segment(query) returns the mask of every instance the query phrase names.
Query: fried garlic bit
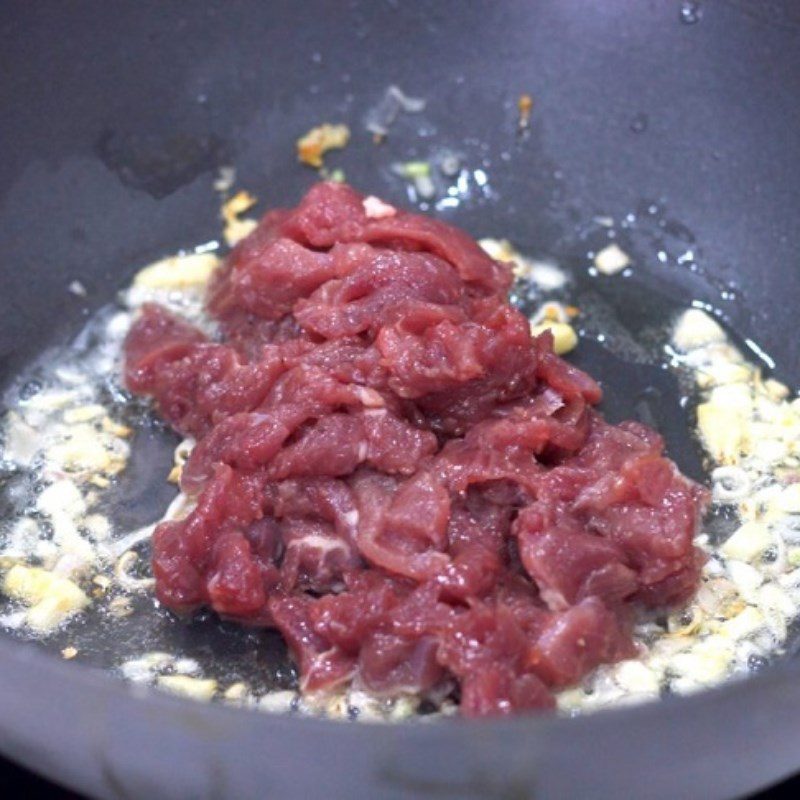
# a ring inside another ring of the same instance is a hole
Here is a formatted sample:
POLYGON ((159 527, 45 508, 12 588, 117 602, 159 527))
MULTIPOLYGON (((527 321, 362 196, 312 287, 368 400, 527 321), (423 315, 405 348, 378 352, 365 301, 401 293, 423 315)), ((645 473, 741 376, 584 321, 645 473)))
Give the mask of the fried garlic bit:
POLYGON ((227 244, 232 246, 252 232, 257 225, 257 220, 249 218, 242 218, 242 215, 256 204, 258 198, 244 190, 240 190, 222 205, 221 214, 224 224, 223 234, 227 244))
POLYGON ((350 136, 350 128, 344 124, 333 124, 325 123, 308 131, 304 136, 297 140, 297 151, 299 161, 309 166, 316 168, 324 167, 324 154, 332 149, 342 149, 348 144, 350 136))
POLYGON ((531 332, 533 336, 537 336, 548 330, 553 336, 553 346, 554 352, 558 355, 563 355, 574 349, 578 343, 578 335, 572 326, 565 322, 562 322, 546 319, 540 323, 531 325, 531 332))
POLYGON ((18 563, 8 571, 3 582, 2 589, 3 593, 12 598, 19 600, 26 606, 25 621, 30 628, 39 632, 49 632, 88 605, 90 601, 77 584, 69 579, 39 567, 29 567, 18 563))
POLYGON ((530 94, 524 93, 519 96, 517 105, 518 109, 518 129, 520 132, 524 132, 530 127, 530 120, 534 103, 533 99, 530 94))
POLYGON ((218 685, 217 680, 197 678, 185 675, 161 675, 156 678, 156 685, 160 688, 178 696, 201 701, 209 701, 217 693, 218 685))
POLYGON ((594 259, 595 268, 601 273, 605 275, 614 275, 620 272, 630 265, 631 261, 629 255, 619 247, 616 243, 612 243, 601 250, 597 253, 594 259))
POLYGON ((178 291, 186 290, 205 285, 219 262, 219 258, 212 253, 191 253, 182 255, 177 255, 158 260, 140 270, 134 278, 132 287, 153 290, 178 291))

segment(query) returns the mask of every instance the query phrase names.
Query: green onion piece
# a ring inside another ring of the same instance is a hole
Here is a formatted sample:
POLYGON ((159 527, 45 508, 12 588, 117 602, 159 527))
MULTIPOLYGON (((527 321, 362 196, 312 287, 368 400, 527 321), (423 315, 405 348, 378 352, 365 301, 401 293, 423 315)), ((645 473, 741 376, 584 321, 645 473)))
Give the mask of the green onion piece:
POLYGON ((412 180, 430 175, 431 169, 430 164, 426 161, 410 161, 397 165, 397 172, 407 179, 412 180))

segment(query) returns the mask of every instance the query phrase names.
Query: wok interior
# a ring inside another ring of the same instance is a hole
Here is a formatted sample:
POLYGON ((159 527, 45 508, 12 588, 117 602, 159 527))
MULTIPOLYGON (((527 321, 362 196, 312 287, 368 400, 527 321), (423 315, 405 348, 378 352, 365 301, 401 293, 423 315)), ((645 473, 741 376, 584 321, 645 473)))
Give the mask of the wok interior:
MULTIPOLYGON (((8 288, 0 300, 0 348, 5 385, 47 348, 70 339, 91 311, 110 301, 138 266, 166 253, 218 236, 217 203, 211 188, 214 167, 234 163, 241 183, 262 196, 265 206, 293 202, 314 177, 294 163, 293 139, 320 120, 347 120, 359 134, 338 160, 353 184, 402 204, 404 188, 386 169, 391 160, 428 156, 437 146, 457 146, 466 162, 485 169, 495 190, 442 214, 474 235, 505 235, 529 253, 556 257, 575 277, 575 289, 613 318, 634 346, 642 331, 663 328, 672 312, 695 299, 715 306, 741 338, 754 338, 777 360, 779 376, 791 384, 799 350, 796 337, 787 336, 800 283, 785 231, 794 229, 800 158, 788 156, 799 147, 768 123, 792 86, 762 91, 770 77, 761 70, 742 71, 734 9, 721 9, 715 19, 688 31, 668 12, 645 13, 620 2, 574 9, 567 26, 563 9, 482 5, 447 14, 412 7, 377 13, 357 3, 350 16, 327 17, 287 38, 282 25, 290 6, 248 7, 243 14, 223 15, 210 5, 188 17, 177 8, 158 8, 158 26, 144 13, 102 11, 92 25, 60 8, 41 18, 23 4, 15 9, 13 24, 27 36, 9 39, 8 58, 25 65, 24 79, 11 88, 7 149, 15 154, 0 167, 0 183, 5 189, 0 236, 8 288), (590 223, 593 215, 636 213, 642 220, 653 204, 659 213, 624 242, 638 262, 634 280, 602 284, 587 279, 587 254, 600 234, 590 223), (363 114, 391 82, 425 95, 429 109, 423 122, 402 120, 384 146, 376 147, 359 127, 363 114), (656 255, 661 248, 679 241, 698 251, 701 270, 662 270, 656 255), (712 89, 707 66, 727 62, 740 79, 736 100, 712 89), (536 97, 532 130, 522 139, 515 130, 515 100, 523 89, 536 97), (640 69, 631 71, 624 52, 609 52, 597 40, 603 32, 637 44, 640 69), (120 80, 124 62, 133 55, 143 70, 141 81, 120 80), (461 43, 479 38, 482 52, 494 54, 478 67, 461 43), (27 92, 28 85, 53 83, 59 77, 60 92, 27 92), (89 290, 84 299, 64 291, 75 277, 89 290), (43 136, 41 120, 59 118, 57 135, 43 136), (770 186, 770 192, 743 193, 741 185, 770 186), (743 95, 747 115, 730 124, 743 95), (65 70, 79 53, 83 70, 65 70), (98 25, 108 34, 102 42, 92 32, 98 25), (644 131, 630 121, 648 118, 644 131), (684 75, 697 76, 689 92, 684 75), (191 46, 169 48, 176 38, 191 46), (577 53, 566 64, 562 51, 577 53)), ((81 627, 93 662, 107 667, 121 642, 132 652, 166 643, 202 654, 269 686, 286 686, 294 677, 278 637, 202 620, 187 625, 158 612, 114 624, 90 617, 81 627)), ((587 339, 573 359, 601 379, 606 390, 605 413, 613 420, 642 417, 666 434, 669 452, 688 475, 702 476, 701 460, 675 380, 654 365, 625 358, 627 342, 609 349, 587 339)), ((119 486, 116 512, 123 524, 148 523, 170 495, 161 477, 168 470, 174 439, 156 425, 138 436, 131 467, 119 486)), ((780 34, 775 29, 761 33, 765 47, 780 34)), ((57 635, 45 646, 59 650, 65 642, 57 635)))

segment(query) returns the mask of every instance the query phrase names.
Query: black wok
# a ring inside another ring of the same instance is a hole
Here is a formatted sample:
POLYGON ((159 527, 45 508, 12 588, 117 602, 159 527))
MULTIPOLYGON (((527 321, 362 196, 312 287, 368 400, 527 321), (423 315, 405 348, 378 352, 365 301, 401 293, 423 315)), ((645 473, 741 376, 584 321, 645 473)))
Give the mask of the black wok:
MULTIPOLYGON (((352 145, 335 159, 355 186, 402 204, 405 188, 385 170, 389 160, 425 155, 437 146, 455 147, 489 175, 493 192, 443 214, 475 235, 506 235, 526 250, 556 257, 579 276, 587 270, 582 224, 598 213, 618 217, 655 204, 666 237, 675 235, 696 251, 699 270, 667 270, 633 238, 640 291, 616 298, 630 318, 657 314, 662 304, 704 301, 716 307, 741 338, 756 340, 775 361, 777 376, 797 387, 799 342, 794 326, 800 297, 797 221, 800 205, 800 11, 792 0, 707 0, 700 5, 662 0, 521 0, 517 2, 30 2, 23 0, 0 7, 2 122, 0 126, 0 245, 4 285, 0 297, 0 375, 5 383, 48 347, 69 337, 128 280, 138 264, 216 236, 218 205, 210 186, 216 166, 234 163, 243 183, 271 205, 293 203, 316 176, 294 161, 294 139, 321 121, 347 121, 356 133, 352 145), (402 119, 381 148, 362 131, 362 116, 392 82, 429 100, 424 120, 402 119), (531 131, 521 140, 516 131, 516 100, 523 91, 535 97, 531 131), (73 278, 88 288, 85 299, 65 292, 73 278)), ((516 798, 543 797, 734 797, 800 769, 800 663, 789 658, 756 677, 695 696, 573 720, 542 718, 376 727, 277 717, 191 703, 131 688, 98 670, 62 662, 41 648, 0 637, 0 751, 62 783, 96 797, 355 797, 516 798)), ((590 350, 583 365, 599 373, 621 406, 636 386, 637 371, 593 364, 590 350)), ((697 471, 697 452, 664 416, 682 467, 697 471)))

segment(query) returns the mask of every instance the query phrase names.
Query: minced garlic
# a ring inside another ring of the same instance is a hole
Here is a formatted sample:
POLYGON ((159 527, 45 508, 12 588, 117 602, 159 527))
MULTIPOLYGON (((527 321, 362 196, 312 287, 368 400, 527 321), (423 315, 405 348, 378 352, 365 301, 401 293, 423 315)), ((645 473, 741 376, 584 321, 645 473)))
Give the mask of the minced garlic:
POLYGON ((89 599, 74 582, 44 569, 17 564, 11 568, 5 577, 3 584, 3 592, 11 597, 23 601, 28 607, 24 620, 32 629, 42 632, 50 631, 81 610, 89 603, 89 599))
POLYGON ((223 235, 226 242, 229 246, 233 246, 254 231, 258 223, 256 219, 242 217, 242 215, 256 204, 257 198, 248 192, 243 190, 238 192, 221 206, 221 214, 224 224, 223 235))
POLYGON ((153 263, 139 271, 134 277, 133 284, 135 288, 182 290, 189 288, 204 287, 207 283, 212 273, 219 263, 219 258, 212 253, 198 253, 182 255, 171 256, 153 263))
POLYGON ((217 680, 211 679, 205 679, 182 675, 162 675, 157 678, 156 685, 160 688, 174 694, 196 700, 208 701, 216 694, 218 686, 217 680))
POLYGON ((604 248, 595 255, 594 260, 595 268, 601 273, 605 275, 614 275, 628 267, 630 263, 630 258, 627 253, 620 248, 616 243, 612 243, 604 248))
POLYGON ((348 144, 350 137, 350 128, 344 124, 334 124, 325 123, 310 130, 296 142, 298 160, 305 164, 320 169, 324 163, 324 155, 330 150, 343 148, 348 144))

